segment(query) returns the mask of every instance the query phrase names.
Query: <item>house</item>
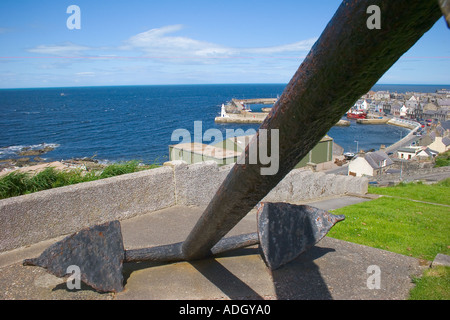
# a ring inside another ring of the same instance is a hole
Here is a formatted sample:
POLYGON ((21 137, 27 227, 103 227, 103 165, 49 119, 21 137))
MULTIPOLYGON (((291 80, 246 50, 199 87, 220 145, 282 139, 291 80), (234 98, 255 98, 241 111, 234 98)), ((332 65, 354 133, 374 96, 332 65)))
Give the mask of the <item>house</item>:
MULTIPOLYGON (((323 167, 327 163, 333 161, 333 157, 340 156, 343 154, 343 148, 337 145, 332 138, 327 135, 319 141, 319 143, 294 167, 297 168, 305 167, 311 165, 315 166, 320 165, 319 167, 323 167)), ((247 145, 253 137, 253 135, 249 135, 243 136, 229 138, 213 145, 216 147, 234 151, 240 154, 240 153, 244 151, 247 145)))
POLYGON ((438 155, 438 152, 430 149, 429 147, 424 147, 426 148, 422 148, 417 151, 416 156, 417 157, 422 159, 426 158, 427 159, 433 158, 438 155))
POLYGON ((442 136, 447 137, 449 137, 450 135, 450 120, 448 120, 441 122, 440 125, 443 129, 443 131, 442 136))
POLYGON ((400 159, 409 160, 418 158, 419 159, 430 158, 434 158, 438 153, 439 152, 433 150, 426 146, 421 146, 423 147, 414 147, 402 148, 397 151, 398 158, 400 159))
POLYGON ((236 162, 240 154, 232 150, 228 150, 205 144, 195 142, 193 143, 182 143, 175 145, 169 145, 169 153, 170 161, 177 160, 182 160, 190 164, 207 161, 215 161, 219 166, 236 162))
MULTIPOLYGON (((182 143, 169 146, 169 157, 170 161, 177 160, 182 160, 190 164, 207 161, 215 161, 219 166, 236 163, 250 141, 253 139, 254 135, 245 135, 243 136, 234 137, 209 145, 195 142, 191 143, 182 143)), ((336 145, 331 137, 326 136, 297 164, 296 168, 304 167, 308 165, 324 167, 333 160, 333 157, 338 155, 340 147, 336 145)))
POLYGON ((438 152, 439 153, 443 153, 449 150, 450 148, 450 138, 446 137, 440 137, 436 136, 434 140, 431 144, 428 145, 429 148, 438 152))
POLYGON ((390 95, 389 91, 377 91, 373 96, 375 100, 388 100, 390 99, 390 95))
POLYGON ((405 106, 408 108, 416 108, 419 104, 419 99, 418 99, 413 95, 412 97, 405 102, 405 106))
POLYGON ((383 112, 386 114, 390 114, 391 112, 391 104, 389 103, 384 103, 383 106, 383 112))
POLYGON ((390 109, 390 113, 395 116, 400 116, 401 109, 403 105, 397 101, 392 104, 390 109))
POLYGON ((441 108, 450 108, 450 99, 438 99, 437 101, 437 105, 441 108))
POLYGON ((408 108, 404 105, 400 108, 400 116, 402 117, 406 117, 408 112, 408 108))
POLYGON ((390 159, 386 153, 382 151, 377 151, 375 152, 370 152, 366 154, 361 153, 350 162, 348 168, 348 174, 354 176, 375 176, 381 174, 387 170, 394 162, 390 159))
POLYGON ((404 159, 409 160, 415 157, 418 150, 418 147, 414 148, 408 147, 410 148, 401 148, 397 150, 397 155, 399 159, 404 159))

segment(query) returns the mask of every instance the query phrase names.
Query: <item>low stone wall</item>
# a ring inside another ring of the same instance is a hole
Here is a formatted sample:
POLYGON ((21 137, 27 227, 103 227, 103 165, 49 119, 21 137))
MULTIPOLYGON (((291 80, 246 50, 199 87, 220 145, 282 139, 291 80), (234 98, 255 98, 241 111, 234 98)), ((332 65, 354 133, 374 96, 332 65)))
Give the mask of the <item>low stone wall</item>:
MULTIPOLYGON (((48 190, 12 198, 0 200, 0 252, 9 250, 79 231, 82 228, 114 220, 121 220, 176 205, 195 206, 205 206, 210 202, 216 191, 231 169, 232 165, 218 167, 214 161, 190 165, 182 161, 166 162, 163 167, 101 180, 48 190)), ((267 201, 292 202, 348 193, 366 194, 369 180, 363 178, 317 173, 302 169, 294 169, 262 200, 267 201)))

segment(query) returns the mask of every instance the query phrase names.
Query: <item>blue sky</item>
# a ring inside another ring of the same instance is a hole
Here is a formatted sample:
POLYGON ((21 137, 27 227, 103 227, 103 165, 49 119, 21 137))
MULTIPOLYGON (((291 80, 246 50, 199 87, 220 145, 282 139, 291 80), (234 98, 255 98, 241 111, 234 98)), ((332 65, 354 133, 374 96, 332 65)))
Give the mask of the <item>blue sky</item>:
MULTIPOLYGON (((68 0, 42 0, 38 1, 18 0, 0 0, 0 88, 53 87, 106 85, 197 84, 222 83, 287 83, 291 78, 331 18, 341 2, 337 0, 266 0, 262 1, 170 0, 68 0), (78 5, 81 12, 81 29, 68 30, 66 22, 71 15, 65 12, 70 5, 78 5)), ((450 84, 450 32, 442 17, 432 29, 391 68, 378 83, 387 84, 450 84)))

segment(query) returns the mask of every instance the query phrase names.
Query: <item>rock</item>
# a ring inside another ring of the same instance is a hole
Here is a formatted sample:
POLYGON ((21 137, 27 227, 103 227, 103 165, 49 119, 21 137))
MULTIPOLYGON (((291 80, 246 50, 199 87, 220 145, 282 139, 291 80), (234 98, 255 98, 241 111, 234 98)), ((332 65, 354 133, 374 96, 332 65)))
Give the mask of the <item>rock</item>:
POLYGON ((20 167, 23 166, 24 166, 30 163, 30 158, 20 158, 15 160, 15 165, 20 167))
POLYGON ((35 156, 43 154, 51 151, 55 149, 54 148, 49 146, 47 146, 40 149, 30 150, 30 148, 28 147, 23 148, 21 152, 18 153, 19 156, 35 156))
POLYGON ((437 254, 434 260, 433 261, 431 266, 434 267, 439 265, 442 266, 450 266, 450 256, 442 254, 437 254))

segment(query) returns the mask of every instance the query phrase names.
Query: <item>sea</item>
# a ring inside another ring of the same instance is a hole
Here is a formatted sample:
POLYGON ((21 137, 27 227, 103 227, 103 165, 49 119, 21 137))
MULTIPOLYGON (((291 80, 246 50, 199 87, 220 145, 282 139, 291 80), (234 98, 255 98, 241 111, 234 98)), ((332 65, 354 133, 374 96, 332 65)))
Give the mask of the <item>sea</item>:
MULTIPOLYGON (((227 129, 240 129, 247 133, 249 129, 257 130, 260 124, 216 124, 214 118, 220 114, 221 106, 234 98, 274 98, 281 96, 286 84, 212 84, 208 85, 168 85, 93 87, 16 89, 0 89, 0 160, 19 157, 19 151, 29 149, 41 149, 49 145, 53 150, 40 156, 47 161, 58 161, 76 158, 93 158, 103 162, 117 162, 137 160, 147 164, 155 163, 160 164, 169 160, 169 145, 180 143, 180 137, 171 138, 177 128, 190 132, 193 140, 195 123, 201 122, 201 129, 203 133, 210 129, 219 129, 225 138, 227 129)), ((358 125, 354 120, 349 127, 333 127, 327 134, 348 153, 363 150, 379 149, 382 144, 387 146, 396 142, 408 133, 409 129, 388 125, 358 125)), ((392 92, 432 92, 444 88, 450 89, 450 86, 412 85, 376 85, 373 90, 388 90, 392 92)), ((252 106, 252 111, 259 111, 260 106, 252 106)))

